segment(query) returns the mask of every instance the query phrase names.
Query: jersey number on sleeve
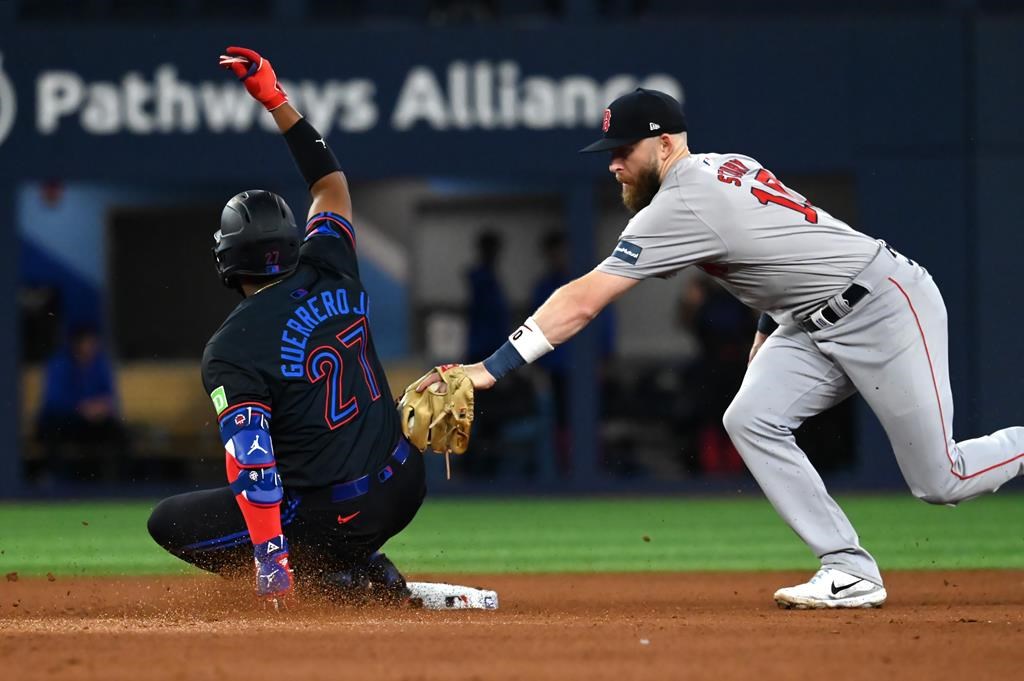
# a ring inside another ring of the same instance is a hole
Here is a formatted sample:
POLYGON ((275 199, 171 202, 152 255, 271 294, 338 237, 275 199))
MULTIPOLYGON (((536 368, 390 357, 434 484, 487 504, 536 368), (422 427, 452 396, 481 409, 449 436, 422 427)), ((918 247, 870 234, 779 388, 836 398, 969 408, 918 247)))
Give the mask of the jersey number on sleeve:
POLYGON ((352 420, 359 412, 359 404, 355 394, 345 400, 343 393, 344 355, 358 360, 372 402, 380 398, 380 392, 377 381, 367 357, 368 331, 365 318, 361 318, 347 328, 336 335, 340 347, 325 345, 317 347, 309 354, 306 364, 306 376, 311 383, 326 382, 326 400, 324 418, 329 427, 333 430, 352 420))
POLYGON ((807 222, 817 225, 818 219, 818 214, 814 207, 802 197, 787 188, 769 171, 762 168, 757 173, 755 179, 770 188, 773 192, 766 191, 758 187, 752 187, 751 192, 763 206, 772 203, 802 213, 807 222))

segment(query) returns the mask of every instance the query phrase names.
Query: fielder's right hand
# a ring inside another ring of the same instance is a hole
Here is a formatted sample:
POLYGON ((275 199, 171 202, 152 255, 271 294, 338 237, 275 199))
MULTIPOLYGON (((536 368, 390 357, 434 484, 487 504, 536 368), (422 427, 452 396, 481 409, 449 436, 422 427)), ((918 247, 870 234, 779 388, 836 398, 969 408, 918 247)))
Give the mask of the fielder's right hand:
POLYGON ((288 102, 287 95, 278 82, 277 77, 269 60, 265 59, 256 51, 243 47, 231 46, 226 49, 226 54, 220 56, 219 65, 225 68, 229 68, 241 80, 252 97, 263 104, 268 111, 273 111, 288 102))

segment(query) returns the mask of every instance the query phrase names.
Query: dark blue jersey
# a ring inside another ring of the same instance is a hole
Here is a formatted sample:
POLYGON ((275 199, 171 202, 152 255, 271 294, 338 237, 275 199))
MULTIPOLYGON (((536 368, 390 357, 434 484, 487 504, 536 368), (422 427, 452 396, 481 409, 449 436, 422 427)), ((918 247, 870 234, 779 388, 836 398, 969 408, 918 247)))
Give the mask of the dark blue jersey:
POLYGON ((293 273, 242 301, 207 343, 202 362, 203 381, 220 417, 232 408, 252 402, 270 410, 270 429, 279 472, 286 487, 317 487, 350 480, 381 469, 400 438, 400 425, 386 377, 376 354, 369 326, 370 300, 360 280, 352 225, 335 213, 319 213, 308 221, 298 267, 293 273))

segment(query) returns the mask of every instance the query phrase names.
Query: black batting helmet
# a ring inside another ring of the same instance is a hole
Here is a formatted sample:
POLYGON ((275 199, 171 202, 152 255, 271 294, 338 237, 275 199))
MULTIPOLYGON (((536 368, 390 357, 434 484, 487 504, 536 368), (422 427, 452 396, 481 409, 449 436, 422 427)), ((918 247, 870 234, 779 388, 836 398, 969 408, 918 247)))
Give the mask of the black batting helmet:
POLYGON ((218 272, 224 285, 230 288, 239 288, 238 276, 271 277, 292 272, 297 266, 299 258, 300 236, 290 209, 280 196, 266 190, 250 190, 238 194, 228 201, 221 214, 220 228, 214 235, 215 244, 213 251, 218 272))

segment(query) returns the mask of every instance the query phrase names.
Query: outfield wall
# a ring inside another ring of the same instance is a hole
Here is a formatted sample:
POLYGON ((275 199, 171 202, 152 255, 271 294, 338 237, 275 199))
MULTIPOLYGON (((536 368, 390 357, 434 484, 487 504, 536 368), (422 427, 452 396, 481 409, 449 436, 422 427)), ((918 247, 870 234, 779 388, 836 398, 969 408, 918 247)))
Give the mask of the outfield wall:
MULTIPOLYGON (((1024 44, 1024 20, 905 16, 684 21, 672 26, 635 25, 531 29, 260 29, 222 30, 104 29, 58 30, 0 28, 0 231, 4 244, 0 273, 7 323, 0 332, 0 395, 8 406, 1 423, 0 494, 15 489, 16 431, 16 188, 26 181, 56 179, 119 183, 139 181, 173 188, 200 183, 295 185, 285 146, 265 143, 268 117, 216 68, 214 58, 227 43, 255 45, 271 56, 300 106, 329 134, 349 175, 356 179, 444 176, 532 182, 562 195, 580 273, 597 260, 592 243, 594 186, 606 174, 604 160, 573 153, 594 136, 606 100, 639 84, 671 90, 685 102, 693 149, 751 154, 780 174, 807 173, 852 176, 862 230, 885 239, 927 266, 942 287, 949 310, 952 372, 958 430, 973 433, 1019 419, 1015 390, 1024 374, 1016 357, 1022 329, 1011 301, 1021 243, 1014 174, 1024 155, 1024 135, 1018 121, 1024 98, 1019 44, 1024 44)), ((884 482, 898 475, 876 424, 864 417, 860 442, 863 481, 884 482)), ((595 413, 590 342, 580 338, 574 419, 584 447, 595 413)))

